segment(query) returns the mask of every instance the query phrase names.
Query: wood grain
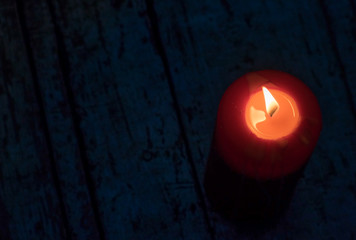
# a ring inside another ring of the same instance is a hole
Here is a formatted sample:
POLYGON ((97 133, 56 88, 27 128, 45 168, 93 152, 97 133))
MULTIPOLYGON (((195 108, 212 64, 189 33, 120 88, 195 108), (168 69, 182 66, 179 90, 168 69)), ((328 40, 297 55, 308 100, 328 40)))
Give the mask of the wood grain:
POLYGON ((0 136, 1 140, 0 163, 0 180, 1 184, 0 193, 0 239, 66 239, 66 225, 63 219, 63 212, 61 207, 60 192, 56 184, 56 174, 51 160, 52 156, 49 150, 44 128, 42 115, 38 97, 34 88, 33 80, 19 20, 16 6, 13 1, 4 1, 0 10, 2 18, 0 22, 0 33, 1 37, 0 46, 0 91, 1 121, 0 136))
POLYGON ((19 9, 19 14, 24 16, 24 34, 29 45, 29 53, 32 57, 31 61, 36 80, 38 82, 37 87, 41 94, 49 133, 49 143, 52 145, 56 168, 58 172, 63 201, 65 206, 66 220, 70 226, 68 238, 75 239, 98 239, 99 235, 91 201, 83 168, 77 139, 75 133, 74 126, 64 81, 64 76, 61 70, 59 62, 59 49, 56 43, 55 29, 48 5, 44 2, 38 3, 38 1, 18 1, 19 9))
POLYGON ((353 155, 355 128, 355 121, 347 94, 348 90, 340 77, 342 70, 330 41, 330 37, 324 13, 320 5, 316 2, 304 1, 255 1, 245 2, 243 6, 234 1, 207 1, 203 2, 181 1, 156 1, 155 6, 160 24, 160 31, 168 58, 170 69, 188 137, 199 179, 203 178, 205 163, 207 157, 218 104, 223 92, 232 81, 248 71, 266 69, 278 69, 295 75, 308 85, 320 101, 323 114, 323 130, 317 147, 306 170, 304 178, 300 181, 289 212, 276 228, 260 233, 258 231, 247 233, 222 219, 212 212, 210 216, 218 239, 252 239, 257 236, 267 240, 273 237, 296 239, 316 239, 322 234, 327 238, 351 237, 355 202, 349 189, 355 182, 353 155), (333 207, 341 202, 345 207, 337 210, 333 207))
MULTIPOLYGON (((80 157, 87 175, 86 179, 89 189, 95 195, 91 197, 94 207, 98 207, 98 216, 102 229, 101 239, 163 239, 167 238, 178 239, 206 239, 207 235, 204 217, 197 198, 194 185, 187 160, 185 147, 178 127, 176 113, 172 105, 172 100, 161 62, 150 42, 150 36, 144 2, 132 1, 121 4, 104 1, 85 1, 78 0, 65 2, 49 2, 58 27, 54 31, 44 31, 40 38, 53 39, 58 48, 58 64, 61 68, 62 80, 71 110, 75 135, 80 149, 80 157)), ((62 145, 57 147, 57 151, 67 156, 69 147, 62 145)), ((53 62, 45 72, 59 71, 52 68, 53 62)), ((44 86, 43 91, 46 91, 52 87, 44 86)), ((53 54, 47 50, 42 54, 53 54)), ((46 55, 42 59, 52 59, 46 55)), ((48 81, 57 81, 54 77, 48 81)), ((57 139, 63 139, 60 134, 57 139)), ((60 124, 58 120, 54 125, 60 124)))
POLYGON ((242 239, 351 239, 355 238, 356 194, 356 149, 355 38, 356 0, 328 0, 252 1, 210 0, 202 1, 180 0, 161 1, 155 0, 3 0, 0 7, 0 117, 0 239, 242 239), (307 84, 319 99, 323 116, 323 130, 318 144, 299 184, 288 212, 276 227, 251 231, 224 219, 212 210, 201 187, 213 132, 218 105, 223 92, 234 80, 247 72, 261 69, 277 69, 291 73, 307 84))
POLYGON ((356 60, 355 54, 356 52, 355 46, 356 38, 356 3, 352 0, 335 1, 328 0, 326 1, 321 1, 321 5, 325 16, 332 46, 341 71, 340 73, 340 77, 344 84, 346 89, 346 93, 349 100, 349 104, 352 109, 355 119, 356 117, 356 96, 355 92, 356 86, 356 71, 354 67, 356 60))

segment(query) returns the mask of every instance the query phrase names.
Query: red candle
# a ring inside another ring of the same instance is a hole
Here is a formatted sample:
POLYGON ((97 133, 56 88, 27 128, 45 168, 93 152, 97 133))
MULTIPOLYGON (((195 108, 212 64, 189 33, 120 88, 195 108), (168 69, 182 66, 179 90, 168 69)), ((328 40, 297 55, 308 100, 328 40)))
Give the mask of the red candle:
POLYGON ((321 130, 321 112, 316 98, 308 87, 302 82, 293 76, 284 72, 269 70, 265 70, 246 74, 234 82, 225 92, 220 103, 217 117, 215 135, 215 147, 221 157, 232 170, 247 176, 258 179, 272 179, 285 176, 298 170, 304 165, 314 149, 321 130))
POLYGON ((230 217, 247 220, 263 219, 270 223, 281 215, 287 207, 293 194, 297 182, 317 142, 321 129, 321 112, 316 98, 308 87, 294 76, 283 72, 271 70, 265 70, 246 74, 231 84, 224 94, 219 106, 214 137, 206 170, 204 184, 207 195, 213 207, 230 217))

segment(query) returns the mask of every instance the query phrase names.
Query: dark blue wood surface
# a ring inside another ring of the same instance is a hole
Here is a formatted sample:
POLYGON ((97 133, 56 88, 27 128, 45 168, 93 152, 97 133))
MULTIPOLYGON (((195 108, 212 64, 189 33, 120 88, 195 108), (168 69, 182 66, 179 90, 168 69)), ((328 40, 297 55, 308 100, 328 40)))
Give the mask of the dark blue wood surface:
POLYGON ((188 0, 73 0, 69 1, 2 0, 0 7, 0 113, 1 117, 0 140, 0 239, 262 239, 354 239, 356 235, 356 43, 356 2, 352 0, 233 1, 229 0, 192 1, 188 0), (323 117, 323 130, 318 144, 298 185, 289 210, 276 226, 262 231, 247 231, 223 218, 212 210, 202 187, 202 182, 213 131, 217 107, 224 90, 237 78, 247 72, 262 69, 278 69, 295 75, 310 87, 320 101, 323 117))

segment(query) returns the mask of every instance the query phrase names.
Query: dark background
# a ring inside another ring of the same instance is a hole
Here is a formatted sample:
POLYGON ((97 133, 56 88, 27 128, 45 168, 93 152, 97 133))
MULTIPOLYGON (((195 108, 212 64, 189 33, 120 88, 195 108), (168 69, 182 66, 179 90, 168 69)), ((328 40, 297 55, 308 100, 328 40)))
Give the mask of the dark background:
POLYGON ((216 0, 197 1, 185 0, 46 0, 1 0, 0 6, 0 239, 242 239, 354 239, 356 234, 356 153, 355 125, 356 109, 356 0, 330 0, 250 1, 216 0), (211 141, 218 104, 225 89, 237 78, 247 72, 261 69, 276 69, 288 72, 298 77, 310 87, 320 101, 323 117, 323 128, 318 144, 298 185, 289 210, 276 226, 261 233, 245 231, 212 211, 202 187, 203 175, 211 141))

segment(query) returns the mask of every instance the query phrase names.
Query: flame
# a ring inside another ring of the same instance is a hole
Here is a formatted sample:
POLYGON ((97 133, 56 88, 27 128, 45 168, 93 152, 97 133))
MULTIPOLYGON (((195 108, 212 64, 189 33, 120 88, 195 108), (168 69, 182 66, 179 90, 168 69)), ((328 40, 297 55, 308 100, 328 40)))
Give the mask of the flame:
POLYGON ((266 87, 262 87, 263 92, 265 100, 266 110, 269 116, 272 117, 275 112, 279 109, 279 105, 278 103, 266 87))

